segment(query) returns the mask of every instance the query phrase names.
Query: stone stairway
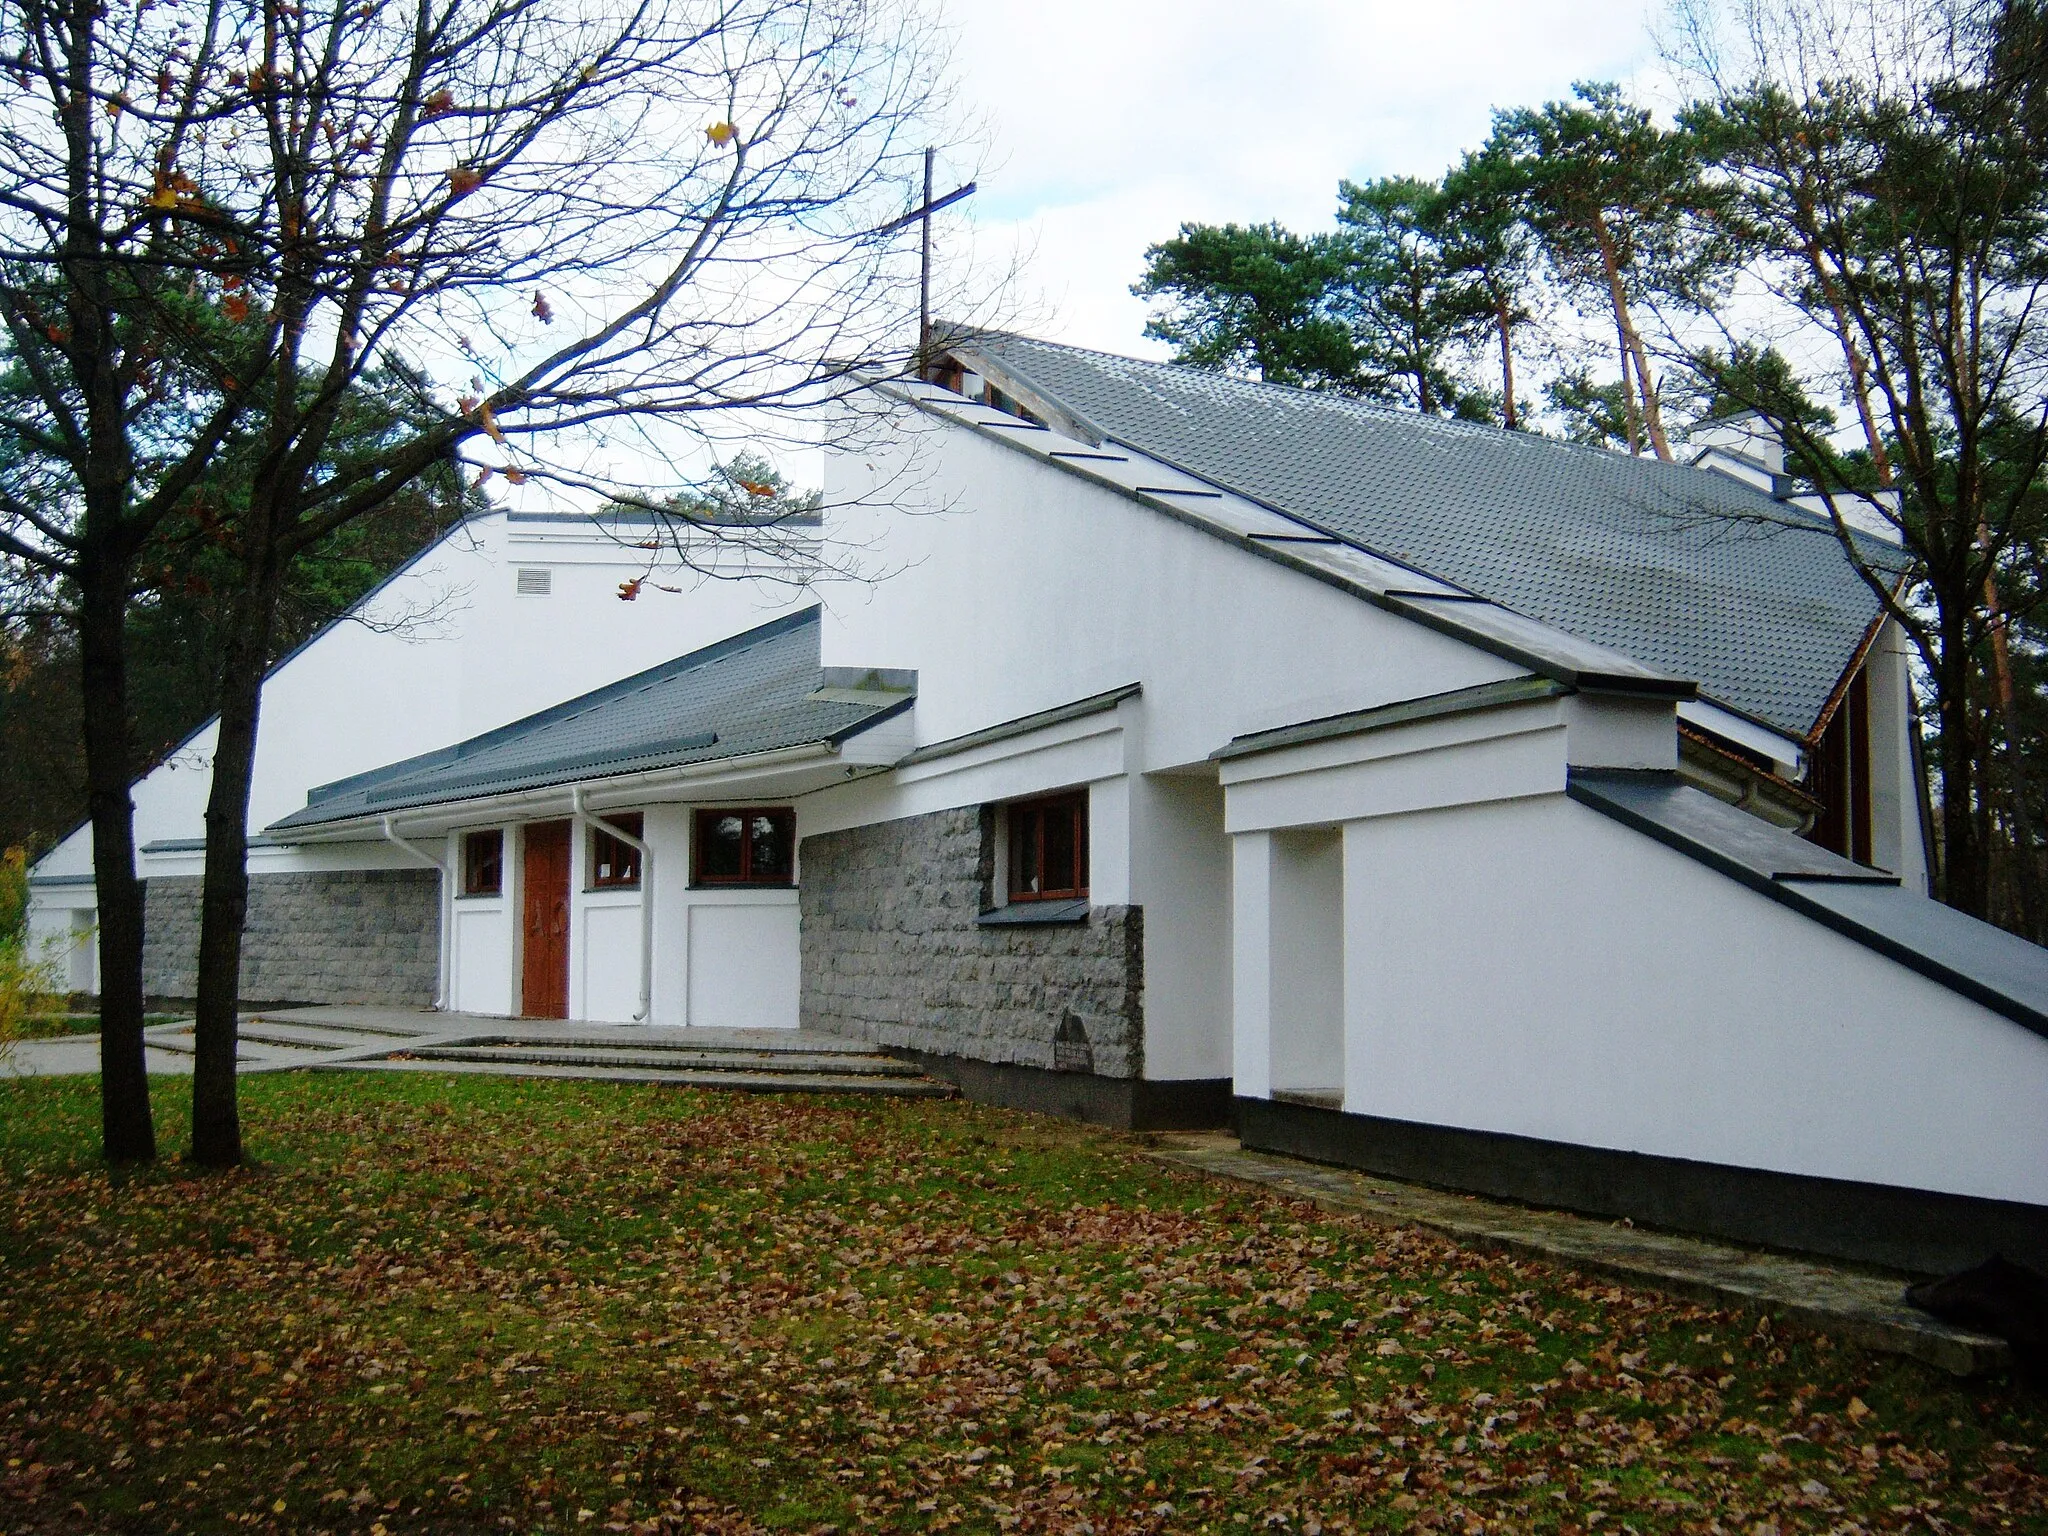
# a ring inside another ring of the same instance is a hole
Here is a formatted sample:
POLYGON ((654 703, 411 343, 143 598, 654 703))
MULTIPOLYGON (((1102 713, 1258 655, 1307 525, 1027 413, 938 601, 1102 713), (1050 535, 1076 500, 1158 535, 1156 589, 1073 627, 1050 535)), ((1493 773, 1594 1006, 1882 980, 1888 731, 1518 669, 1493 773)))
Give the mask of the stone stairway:
MULTIPOLYGON (((749 1092, 849 1093, 897 1097, 951 1098, 957 1089, 860 1042, 812 1031, 610 1026, 524 1021, 390 1009, 327 1006, 257 1011, 243 1020, 239 1033, 239 1071, 321 1070, 443 1072, 644 1082, 749 1092)), ((189 1056, 193 1048, 189 1020, 150 1031, 151 1047, 189 1056)))

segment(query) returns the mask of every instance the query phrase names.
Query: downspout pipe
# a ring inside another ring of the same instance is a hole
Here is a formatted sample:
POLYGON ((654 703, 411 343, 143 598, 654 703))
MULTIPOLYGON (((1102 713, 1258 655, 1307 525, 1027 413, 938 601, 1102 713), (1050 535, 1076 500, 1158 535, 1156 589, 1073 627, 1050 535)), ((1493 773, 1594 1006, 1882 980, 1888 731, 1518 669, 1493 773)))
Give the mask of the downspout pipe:
POLYGON ((452 880, 447 863, 403 837, 395 830, 391 816, 381 818, 381 830, 385 839, 437 870, 440 874, 439 895, 440 934, 437 949, 437 991, 435 1005, 436 1011, 450 1011, 450 954, 452 947, 452 880))
MULTIPOLYGON (((638 1011, 633 1015, 632 1023, 650 1022, 654 940, 654 860, 651 848, 643 841, 610 822, 605 822, 602 829, 605 833, 637 851, 641 857, 641 970, 638 1011)), ((572 814, 577 830, 578 858, 586 843, 587 829, 593 824, 584 804, 582 785, 571 785, 572 814)))

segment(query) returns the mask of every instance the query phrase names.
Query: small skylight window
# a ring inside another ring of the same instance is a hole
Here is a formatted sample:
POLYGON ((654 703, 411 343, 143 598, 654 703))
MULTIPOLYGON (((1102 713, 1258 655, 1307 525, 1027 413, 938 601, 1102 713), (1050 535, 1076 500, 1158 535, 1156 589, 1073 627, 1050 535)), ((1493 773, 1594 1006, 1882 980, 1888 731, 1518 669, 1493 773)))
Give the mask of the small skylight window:
POLYGON ((551 595, 552 573, 549 568, 522 567, 517 570, 516 589, 518 595, 537 596, 551 595))

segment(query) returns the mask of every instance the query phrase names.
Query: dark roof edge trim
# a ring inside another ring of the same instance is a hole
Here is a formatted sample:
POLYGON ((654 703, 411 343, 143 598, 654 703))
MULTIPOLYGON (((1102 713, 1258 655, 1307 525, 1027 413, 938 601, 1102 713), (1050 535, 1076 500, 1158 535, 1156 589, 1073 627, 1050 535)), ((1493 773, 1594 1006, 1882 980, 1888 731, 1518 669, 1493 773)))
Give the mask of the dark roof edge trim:
POLYGON ((1104 712, 1141 693, 1142 685, 1134 682, 1108 691, 915 749, 894 765, 899 768, 923 763, 1020 736, 1045 728, 1104 712))
POLYGON ((916 695, 911 693, 863 718, 840 728, 821 739, 836 749, 852 738, 911 709, 916 704, 916 695))
POLYGON ((1803 884, 1860 883, 1897 886, 1896 877, 1874 875, 1868 882, 1835 882, 1806 878, 1766 878, 1720 854, 1711 847, 1637 813, 1624 804, 1598 792, 1597 781, 1589 780, 1581 769, 1567 772, 1568 797, 1701 863, 1969 999, 2048 1039, 2048 1013, 1939 961, 1807 896, 1799 887, 1803 884))
MULTIPOLYGON (((572 774, 546 781, 515 783, 487 793, 459 792, 448 796, 353 810, 325 819, 298 820, 312 807, 304 808, 267 826, 265 834, 329 834, 341 829, 373 829, 382 821, 410 814, 433 813, 444 814, 452 809, 473 806, 479 809, 516 807, 522 800, 557 794, 576 786, 593 787, 621 781, 645 780, 680 774, 707 779, 768 760, 779 761, 801 756, 824 759, 837 755, 836 741, 822 738, 728 757, 681 762, 637 759, 608 771, 572 774)), ((291 846, 310 840, 303 836, 274 836, 278 846, 291 846)))
MULTIPOLYGON (((1230 530, 1160 495, 1138 490, 1091 470, 1087 464, 1031 452, 1029 447, 958 411, 975 403, 932 400, 893 380, 878 386, 921 411, 983 437, 1241 549, 1361 599, 1376 607, 1580 690, 1679 699, 1699 697, 1697 682, 1689 679, 1588 672, 1564 660, 1503 641, 1425 603, 1446 604, 1452 593, 1419 600, 1379 591, 1292 553, 1288 546, 1230 530)), ((1310 529, 1316 528, 1301 518, 1151 452, 1107 438, 1155 462, 1310 529)), ((1334 542, 1435 582, 1440 577, 1341 538, 1334 542)), ((1450 606, 1486 606, 1514 612, 1480 596, 1450 606)))
POLYGON ((1213 761, 1226 761, 1320 741, 1374 732, 1396 726, 1475 713, 1569 695, 1577 690, 1552 678, 1533 676, 1491 682, 1239 736, 1210 755, 1213 761))
MULTIPOLYGON (((207 841, 203 838, 159 839, 142 845, 138 851, 144 855, 174 853, 203 852, 207 841)), ((246 846, 250 849, 277 846, 283 846, 272 839, 259 834, 249 836, 246 840, 246 846)))
POLYGON ((90 886, 96 883, 95 875, 88 873, 65 875, 29 875, 28 885, 33 889, 86 886, 90 886))

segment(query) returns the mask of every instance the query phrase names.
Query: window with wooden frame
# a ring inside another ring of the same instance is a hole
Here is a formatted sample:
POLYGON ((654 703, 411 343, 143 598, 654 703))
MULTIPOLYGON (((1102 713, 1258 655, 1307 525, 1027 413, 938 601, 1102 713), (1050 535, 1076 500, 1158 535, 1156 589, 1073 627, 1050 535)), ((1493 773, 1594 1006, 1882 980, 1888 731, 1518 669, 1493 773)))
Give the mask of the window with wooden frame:
POLYGON ((501 829, 466 833, 462 841, 463 896, 496 896, 502 894, 504 833, 501 829))
POLYGON ((794 880, 795 816, 792 807, 755 807, 734 809, 698 809, 694 817, 692 884, 714 886, 789 886, 794 880))
POLYGON ((1088 824, 1086 791, 1076 792, 1010 804, 1006 810, 1008 829, 1008 898, 1013 902, 1078 899, 1088 895, 1088 824))
POLYGON ((605 831, 604 825, 615 827, 637 840, 642 838, 643 818, 641 813, 623 813, 602 818, 601 825, 593 827, 590 836, 590 867, 588 885, 590 889, 631 888, 640 885, 642 857, 640 849, 605 831))

